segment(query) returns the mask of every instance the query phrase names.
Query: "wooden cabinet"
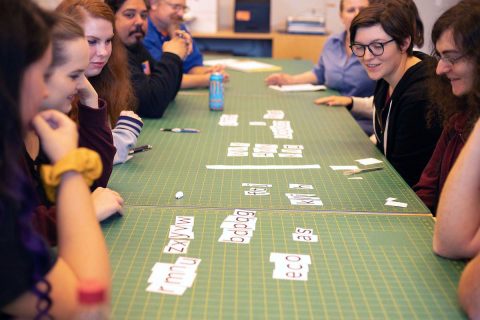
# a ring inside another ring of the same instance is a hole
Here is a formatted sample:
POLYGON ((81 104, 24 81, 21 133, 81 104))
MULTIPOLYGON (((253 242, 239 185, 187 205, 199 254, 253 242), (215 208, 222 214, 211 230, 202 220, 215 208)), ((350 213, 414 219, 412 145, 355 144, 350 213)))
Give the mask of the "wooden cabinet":
POLYGON ((270 42, 271 46, 271 57, 278 59, 295 59, 308 60, 315 64, 317 63, 324 44, 328 36, 326 35, 314 35, 292 34, 278 32, 268 33, 236 33, 231 30, 222 30, 212 34, 204 33, 192 33, 193 39, 200 39, 207 42, 210 39, 217 41, 225 40, 225 46, 231 46, 246 40, 260 43, 270 42))
POLYGON ((317 63, 325 42, 328 36, 326 35, 308 35, 298 34, 276 33, 274 35, 272 50, 272 57, 280 59, 296 59, 309 60, 315 64, 317 63))

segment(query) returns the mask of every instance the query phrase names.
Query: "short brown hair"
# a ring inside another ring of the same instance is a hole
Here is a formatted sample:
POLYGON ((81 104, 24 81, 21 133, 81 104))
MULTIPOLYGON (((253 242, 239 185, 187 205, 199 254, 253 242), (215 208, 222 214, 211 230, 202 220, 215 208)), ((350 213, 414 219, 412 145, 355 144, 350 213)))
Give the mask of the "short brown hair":
POLYGON ((350 28, 351 40, 351 44, 355 44, 355 39, 358 29, 369 27, 379 24, 387 34, 392 37, 399 47, 404 44, 404 41, 408 38, 411 40, 407 51, 408 56, 413 56, 413 48, 415 36, 415 16, 411 10, 405 10, 400 1, 396 0, 391 0, 386 3, 375 3, 361 10, 357 16, 353 20, 350 28))

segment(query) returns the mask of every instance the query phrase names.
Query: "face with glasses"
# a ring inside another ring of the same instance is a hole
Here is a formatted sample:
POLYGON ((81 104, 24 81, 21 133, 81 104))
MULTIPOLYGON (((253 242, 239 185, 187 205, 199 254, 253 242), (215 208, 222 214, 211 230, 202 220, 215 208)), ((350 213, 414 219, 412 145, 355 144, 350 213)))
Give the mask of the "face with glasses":
POLYGON ((438 62, 436 69, 436 73, 439 75, 444 76, 449 80, 451 85, 453 94, 456 96, 461 96, 469 93, 472 89, 474 81, 474 73, 476 69, 472 60, 464 56, 455 43, 452 30, 448 29, 441 35, 435 45, 438 62))
POLYGON ((358 57, 367 72, 369 77, 373 80, 385 79, 388 83, 394 83, 400 71, 401 62, 406 56, 406 50, 410 42, 407 41, 399 47, 392 37, 386 33, 380 24, 369 27, 358 28, 355 38, 351 47, 353 54, 358 57))
POLYGON ((127 46, 131 46, 140 42, 145 36, 147 29, 147 22, 148 12, 144 0, 126 0, 115 14, 115 27, 120 40, 127 46))
POLYGON ((179 24, 183 21, 183 16, 188 10, 185 0, 157 0, 157 2, 151 5, 150 16, 159 30, 167 33, 173 24, 177 29, 179 24))

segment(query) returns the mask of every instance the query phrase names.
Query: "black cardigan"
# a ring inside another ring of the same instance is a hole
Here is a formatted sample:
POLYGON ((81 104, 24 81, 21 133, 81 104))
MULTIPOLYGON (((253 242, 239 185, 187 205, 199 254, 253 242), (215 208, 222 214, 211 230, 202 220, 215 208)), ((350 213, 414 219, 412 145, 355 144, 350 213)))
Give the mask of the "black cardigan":
POLYGON ((135 95, 138 100, 138 105, 137 112, 140 116, 150 118, 161 118, 168 105, 175 97, 180 88, 183 74, 183 62, 180 57, 172 53, 165 52, 162 56, 160 61, 156 62, 141 43, 134 46, 128 47, 128 62, 132 84, 134 89, 135 95), (146 61, 148 61, 150 71, 150 75, 144 74, 144 66, 146 61))
POLYGON ((407 183, 412 186, 417 182, 424 168, 429 161, 441 132, 441 128, 437 127, 428 128, 426 121, 426 113, 429 106, 429 101, 427 91, 427 81, 430 76, 434 76, 430 70, 429 65, 431 57, 420 52, 414 52, 414 56, 423 60, 407 70, 395 88, 389 101, 386 101, 388 93, 389 85, 385 80, 381 79, 377 83, 374 95, 374 128, 378 147, 407 183), (384 138, 389 110, 390 110, 386 147, 384 142, 384 138))

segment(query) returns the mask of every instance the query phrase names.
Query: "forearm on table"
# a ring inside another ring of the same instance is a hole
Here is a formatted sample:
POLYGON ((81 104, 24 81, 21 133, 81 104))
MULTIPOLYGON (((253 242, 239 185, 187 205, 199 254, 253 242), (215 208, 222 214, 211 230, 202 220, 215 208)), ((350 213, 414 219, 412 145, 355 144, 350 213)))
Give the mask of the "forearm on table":
POLYGON ((369 97, 364 97, 366 98, 358 97, 351 97, 353 102, 351 111, 352 113, 353 114, 370 118, 373 117, 373 96, 369 97))
POLYGON ((79 280, 84 279, 95 279, 110 284, 110 268, 108 260, 108 255, 105 240, 94 212, 93 204, 89 189, 84 181, 83 177, 79 173, 71 171, 63 174, 61 182, 58 188, 57 197, 58 252, 58 256, 63 259, 72 270, 79 280))
POLYGON ((201 87, 205 87, 209 86, 209 82, 210 76, 209 74, 184 74, 182 79, 181 86, 182 89, 196 88, 201 87))

